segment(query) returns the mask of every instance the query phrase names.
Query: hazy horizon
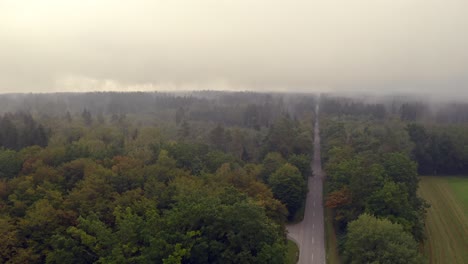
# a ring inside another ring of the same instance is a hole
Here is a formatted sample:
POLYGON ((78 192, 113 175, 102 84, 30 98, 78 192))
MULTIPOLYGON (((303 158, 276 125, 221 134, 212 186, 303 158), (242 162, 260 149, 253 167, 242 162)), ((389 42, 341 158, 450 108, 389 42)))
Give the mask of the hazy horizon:
POLYGON ((468 98, 468 5, 468 1, 454 0, 335 0, 299 1, 262 0, 252 1, 241 0, 161 1, 110 1, 46 0, 42 1, 6 0, 0 2, 0 93, 115 91, 155 91, 220 90, 270 92, 360 92, 381 94, 396 93, 442 95, 452 98, 468 98))

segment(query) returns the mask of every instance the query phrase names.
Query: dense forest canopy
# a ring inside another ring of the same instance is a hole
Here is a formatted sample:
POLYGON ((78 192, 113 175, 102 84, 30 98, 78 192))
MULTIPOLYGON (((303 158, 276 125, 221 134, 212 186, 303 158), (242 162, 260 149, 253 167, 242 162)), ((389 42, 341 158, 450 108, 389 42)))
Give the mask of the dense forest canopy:
MULTIPOLYGON (((322 115, 332 117, 338 117, 344 119, 359 119, 364 120, 369 117, 366 122, 374 122, 381 123, 385 130, 392 130, 389 136, 396 141, 395 135, 399 135, 405 138, 409 136, 412 146, 408 146, 411 150, 411 156, 418 164, 418 172, 423 175, 468 175, 468 103, 454 102, 433 102, 404 99, 397 100, 392 97, 376 98, 365 100, 357 98, 329 97, 322 97, 321 102, 322 115), (404 131, 400 130, 404 127, 404 131)), ((387 145, 388 141, 383 140, 380 144, 387 145)), ((372 128, 368 125, 367 132, 372 128)), ((349 134, 347 139, 351 140, 349 134)), ((366 140, 368 145, 370 141, 366 140)))
POLYGON ((385 98, 371 101, 325 95, 320 97, 308 94, 270 94, 247 92, 237 93, 202 91, 187 93, 92 93, 18 94, 0 95, 0 230, 3 237, 0 246, 0 263, 100 263, 117 262, 146 263, 284 263, 286 248, 285 224, 294 219, 303 206, 307 191, 307 178, 313 174, 310 166, 313 150, 313 128, 316 104, 320 104, 323 163, 328 177, 326 184, 326 206, 333 208, 346 262, 401 261, 397 254, 416 263, 421 260, 417 252, 417 243, 424 240, 424 216, 427 204, 417 196, 418 174, 468 174, 468 142, 466 104, 431 105, 385 98), (407 248, 381 248, 379 260, 361 253, 366 241, 396 233, 385 245, 402 245, 407 248), (358 237, 363 228, 367 238, 358 237))
POLYGON ((334 224, 338 233, 339 247, 344 263, 422 263, 423 260, 418 252, 418 243, 424 243, 426 210, 429 205, 417 195, 419 175, 468 175, 468 118, 467 104, 438 103, 434 104, 405 100, 399 101, 389 98, 368 101, 355 98, 328 97, 320 99, 321 113, 321 127, 323 160, 327 176, 325 205, 332 210, 334 224))
POLYGON ((303 204, 307 190, 305 182, 311 171, 309 166, 312 150, 312 133, 313 113, 302 107, 316 104, 313 96, 246 93, 199 92, 188 95, 149 93, 115 93, 3 95, 0 120, 0 226, 3 237, 0 250, 1 262, 16 263, 100 263, 117 262, 146 263, 283 263, 286 249, 285 224, 303 204), (288 191, 299 191, 293 200, 284 193, 288 191))

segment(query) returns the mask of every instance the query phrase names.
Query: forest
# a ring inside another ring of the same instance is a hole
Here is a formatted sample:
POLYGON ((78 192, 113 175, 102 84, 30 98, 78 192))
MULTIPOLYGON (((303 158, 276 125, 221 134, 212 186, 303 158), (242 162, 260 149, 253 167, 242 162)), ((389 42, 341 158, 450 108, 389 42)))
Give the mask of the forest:
POLYGON ((307 191, 306 180, 310 173, 313 113, 305 109, 304 105, 314 105, 314 97, 240 93, 199 92, 189 95, 127 93, 54 94, 42 95, 8 95, 0 96, 3 113, 0 118, 0 226, 2 237, 0 245, 0 262, 7 263, 284 263, 286 243, 285 223, 293 217, 302 204, 307 191))
POLYGON ((418 244, 425 240, 424 222, 427 203, 417 195, 419 174, 434 175, 468 174, 468 135, 467 131, 468 109, 464 104, 434 106, 428 103, 402 101, 397 98, 384 98, 368 100, 329 95, 201 91, 188 93, 90 93, 14 94, 0 95, 0 229, 2 236, 0 247, 0 263, 285 263, 286 247, 286 224, 299 218, 308 191, 307 180, 313 173, 310 166, 313 150, 313 125, 316 118, 320 118, 321 126, 323 164, 327 174, 325 206, 333 209, 342 254, 346 263, 419 263, 424 260, 418 250, 418 244), (315 116, 315 104, 321 104, 320 116, 315 116))
POLYGON ((396 101, 390 97, 377 103, 367 103, 350 98, 336 98, 321 99, 322 141, 323 161, 327 175, 325 206, 332 210, 332 219, 338 240, 338 251, 344 263, 423 263, 427 261, 420 250, 426 239, 425 224, 427 209, 431 206, 418 195, 420 175, 468 175, 468 136, 466 119, 467 115, 466 106, 456 108, 435 106, 429 103, 396 101))

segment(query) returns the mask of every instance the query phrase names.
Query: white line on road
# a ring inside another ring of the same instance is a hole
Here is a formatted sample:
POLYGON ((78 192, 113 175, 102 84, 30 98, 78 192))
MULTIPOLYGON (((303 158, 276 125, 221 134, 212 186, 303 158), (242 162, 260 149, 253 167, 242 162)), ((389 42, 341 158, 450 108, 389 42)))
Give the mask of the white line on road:
POLYGON ((315 216, 315 212, 313 212, 313 216, 315 216))
POLYGON ((313 227, 314 230, 315 225, 314 227, 314 223, 312 227, 313 227))
POLYGON ((314 238, 312 236, 312 244, 314 244, 314 238))

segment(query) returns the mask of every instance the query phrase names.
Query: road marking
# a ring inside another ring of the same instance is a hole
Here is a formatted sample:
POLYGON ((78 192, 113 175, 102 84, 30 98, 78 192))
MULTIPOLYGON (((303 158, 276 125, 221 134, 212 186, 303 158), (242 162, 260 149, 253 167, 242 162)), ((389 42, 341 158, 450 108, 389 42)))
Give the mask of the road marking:
POLYGON ((314 223, 313 225, 313 230, 314 228, 314 223))
POLYGON ((314 200, 314 208, 316 206, 316 202, 314 200))
POLYGON ((314 244, 314 238, 312 236, 312 244, 314 244))
POLYGON ((314 258, 313 252, 312 255, 312 262, 314 258))
POLYGON ((315 216, 315 212, 313 212, 313 216, 315 216))

